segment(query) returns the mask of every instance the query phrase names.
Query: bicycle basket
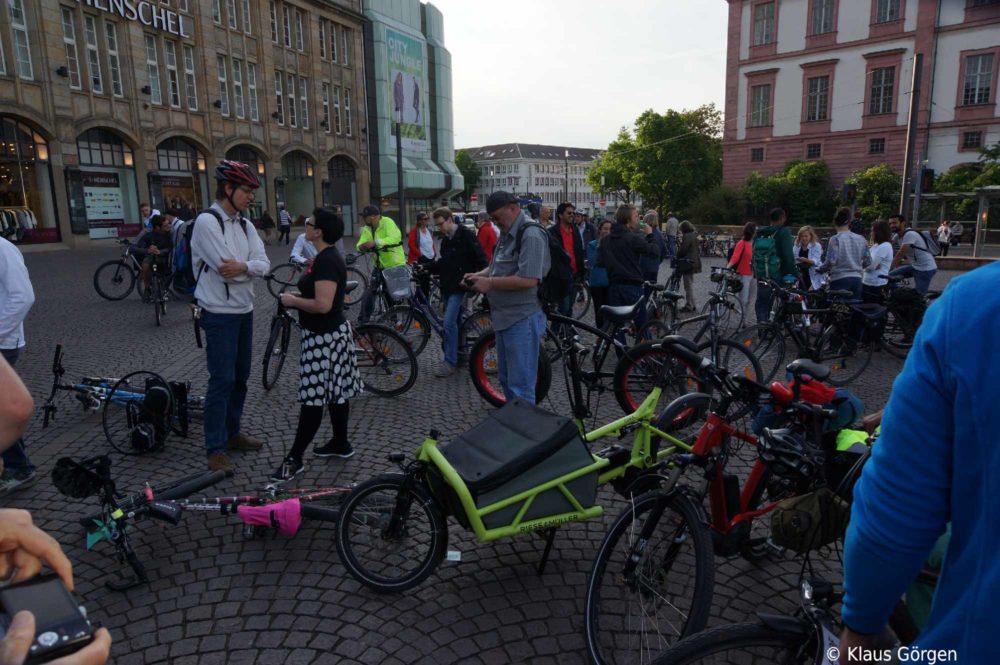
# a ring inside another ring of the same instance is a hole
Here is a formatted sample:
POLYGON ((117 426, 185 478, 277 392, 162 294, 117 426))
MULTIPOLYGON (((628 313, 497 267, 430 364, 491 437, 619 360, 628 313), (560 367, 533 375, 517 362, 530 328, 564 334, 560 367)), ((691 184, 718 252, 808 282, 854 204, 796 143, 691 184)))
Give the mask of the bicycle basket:
POLYGON ((409 266, 400 266, 382 269, 382 273, 387 289, 387 291, 392 300, 396 301, 405 300, 411 296, 411 272, 409 266))
POLYGON ((104 455, 87 464, 80 463, 69 457, 64 457, 58 460, 52 471, 51 477, 54 485, 61 494, 70 498, 81 499, 96 495, 100 492, 103 486, 102 470, 110 466, 110 460, 104 455))
POLYGON ((784 500, 772 512, 771 521, 772 541, 776 544, 798 553, 803 554, 834 542, 843 537, 850 517, 850 505, 831 491, 828 487, 822 487, 812 492, 784 500))

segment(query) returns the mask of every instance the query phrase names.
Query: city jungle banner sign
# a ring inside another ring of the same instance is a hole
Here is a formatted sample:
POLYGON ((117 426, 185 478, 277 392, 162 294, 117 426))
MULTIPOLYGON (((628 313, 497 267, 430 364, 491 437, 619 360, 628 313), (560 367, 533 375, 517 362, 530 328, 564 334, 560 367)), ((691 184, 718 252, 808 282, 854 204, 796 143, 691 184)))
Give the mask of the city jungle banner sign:
POLYGON ((177 13, 152 2, 144 0, 76 0, 79 4, 112 14, 120 16, 129 21, 136 21, 154 29, 159 30, 184 38, 191 37, 185 17, 177 13))
POLYGON ((388 54, 389 82, 391 106, 391 137, 396 137, 397 122, 402 138, 401 143, 403 148, 416 151, 422 151, 428 148, 424 101, 424 89, 426 78, 424 52, 424 46, 421 41, 390 29, 386 29, 386 39, 388 54))

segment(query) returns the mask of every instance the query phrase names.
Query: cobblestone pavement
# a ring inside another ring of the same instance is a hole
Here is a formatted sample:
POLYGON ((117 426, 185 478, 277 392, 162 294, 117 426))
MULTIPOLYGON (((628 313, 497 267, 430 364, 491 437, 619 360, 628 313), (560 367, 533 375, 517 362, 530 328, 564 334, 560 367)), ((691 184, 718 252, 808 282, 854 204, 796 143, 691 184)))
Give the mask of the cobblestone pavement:
MULTIPOLYGON (((94 506, 94 499, 72 502, 56 492, 48 477, 55 460, 66 455, 80 457, 107 449, 98 414, 81 412, 70 395, 63 395, 57 424, 44 431, 38 416, 27 433, 28 449, 43 476, 37 485, 5 500, 6 505, 30 509, 37 523, 58 538, 74 564, 77 587, 95 619, 112 629, 117 663, 432 663, 583 663, 585 659, 582 618, 586 578, 604 530, 623 505, 612 493, 602 490, 605 518, 561 528, 545 574, 535 575, 542 544, 530 536, 479 546, 452 521, 449 549, 461 552, 460 563, 445 562, 425 584, 400 596, 377 596, 348 577, 335 552, 331 525, 306 525, 293 539, 246 540, 232 517, 190 512, 176 528, 145 524, 132 535, 153 582, 124 594, 107 591, 103 582, 118 569, 106 542, 89 551, 76 520, 94 506)), ((68 380, 87 375, 120 376, 140 368, 192 382, 194 394, 201 394, 207 381, 203 353, 196 348, 188 315, 180 305, 169 305, 165 326, 155 327, 152 308, 133 295, 119 303, 98 298, 91 284, 94 268, 115 253, 109 249, 27 254, 27 261, 38 299, 27 321, 28 348, 17 366, 40 405, 49 392, 52 351, 57 341, 65 345, 68 380)), ((438 428, 446 441, 469 427, 488 412, 464 373, 440 380, 430 375, 438 350, 433 341, 421 357, 421 374, 413 390, 393 400, 366 397, 353 402, 350 434, 358 454, 348 461, 308 460, 302 485, 356 482, 388 469, 387 452, 412 452, 429 429, 438 428)), ((264 451, 239 456, 237 475, 212 489, 219 495, 258 489, 291 443, 297 421, 296 364, 290 361, 275 391, 262 390, 259 359, 273 302, 262 283, 257 289, 254 368, 244 419, 245 431, 268 441, 264 451)), ((790 558, 757 567, 740 559, 718 560, 712 623, 743 621, 760 609, 791 611, 799 564, 790 558)), ((202 470, 204 463, 200 424, 187 440, 172 436, 165 451, 145 457, 112 456, 122 489, 130 489, 202 470)), ((882 406, 900 363, 881 352, 855 388, 871 411, 882 406)), ((566 411, 566 398, 558 371, 549 408, 566 411)), ((281 262, 286 248, 270 247, 272 262, 281 262)), ((697 278, 703 296, 709 285, 706 273, 697 278)), ((616 406, 605 403, 598 411, 614 417, 616 406)), ((934 287, 941 288, 953 275, 939 274, 934 287)), ((316 440, 330 436, 326 422, 316 440)))

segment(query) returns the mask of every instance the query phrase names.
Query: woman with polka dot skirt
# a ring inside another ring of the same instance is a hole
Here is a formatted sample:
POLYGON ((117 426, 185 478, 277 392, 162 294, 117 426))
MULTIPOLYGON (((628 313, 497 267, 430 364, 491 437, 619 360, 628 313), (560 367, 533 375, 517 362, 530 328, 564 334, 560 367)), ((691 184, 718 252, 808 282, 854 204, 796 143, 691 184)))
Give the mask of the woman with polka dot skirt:
POLYGON ((357 367, 350 325, 344 315, 344 286, 346 282, 346 264, 334 244, 342 237, 344 229, 343 219, 329 208, 317 208, 305 223, 305 236, 317 248, 317 254, 311 268, 298 282, 299 296, 284 292, 280 297, 283 306, 300 310, 299 320, 302 330, 299 399, 301 403, 300 417, 292 449, 270 478, 278 483, 292 479, 304 470, 303 455, 321 425, 324 407, 328 408, 334 435, 327 444, 314 448, 314 456, 347 458, 355 454, 347 437, 350 399, 362 393, 362 380, 357 367))

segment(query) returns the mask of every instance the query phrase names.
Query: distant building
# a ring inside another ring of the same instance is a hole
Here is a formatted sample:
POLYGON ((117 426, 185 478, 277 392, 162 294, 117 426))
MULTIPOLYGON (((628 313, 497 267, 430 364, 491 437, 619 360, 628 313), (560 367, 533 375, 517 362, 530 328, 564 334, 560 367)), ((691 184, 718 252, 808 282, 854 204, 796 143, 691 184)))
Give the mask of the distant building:
POLYGON ((777 172, 790 160, 823 160, 829 165, 834 184, 841 184, 854 170, 885 162, 901 174, 903 165, 914 53, 924 54, 913 177, 918 177, 918 157, 939 174, 960 163, 977 161, 977 148, 1000 141, 1000 106, 997 99, 997 74, 1000 69, 1000 1, 989 0, 729 0, 724 155, 724 183, 741 185, 751 171, 777 172))

